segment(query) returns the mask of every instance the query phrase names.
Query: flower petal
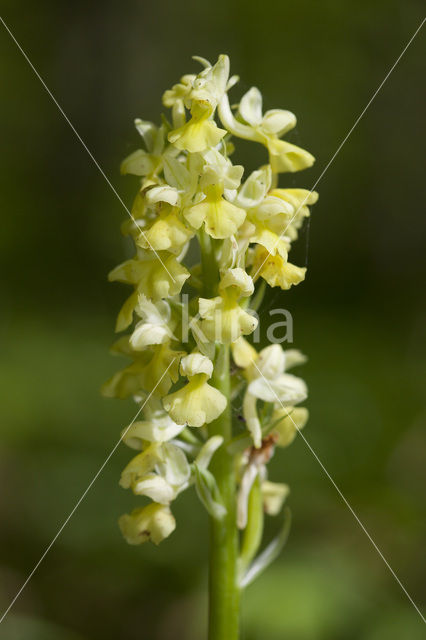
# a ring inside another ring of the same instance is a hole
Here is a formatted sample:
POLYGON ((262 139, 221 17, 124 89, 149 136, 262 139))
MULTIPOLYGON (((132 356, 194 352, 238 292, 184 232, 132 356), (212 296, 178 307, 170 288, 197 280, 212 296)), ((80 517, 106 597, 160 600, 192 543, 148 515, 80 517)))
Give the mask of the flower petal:
POLYGON ((260 125, 262 121, 262 96, 260 92, 256 87, 252 87, 242 98, 239 105, 239 112, 245 121, 252 126, 260 125))
POLYGON ((189 378, 194 376, 198 374, 205 374, 210 378, 213 372, 213 364, 211 360, 205 356, 199 353, 193 353, 181 359, 180 368, 181 374, 189 378))
POLYGON ((262 122, 262 129, 269 134, 273 134, 280 137, 296 126, 296 116, 290 111, 279 109, 275 109, 265 112, 262 122))

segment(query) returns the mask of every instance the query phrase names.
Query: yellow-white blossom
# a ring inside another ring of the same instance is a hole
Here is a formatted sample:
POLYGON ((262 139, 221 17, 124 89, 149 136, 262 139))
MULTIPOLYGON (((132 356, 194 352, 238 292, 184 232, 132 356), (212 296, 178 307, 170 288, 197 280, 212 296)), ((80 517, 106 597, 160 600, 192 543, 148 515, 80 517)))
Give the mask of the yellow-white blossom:
POLYGON ((168 343, 148 347, 142 352, 135 351, 129 343, 127 336, 123 341, 118 341, 114 346, 114 352, 132 358, 132 363, 112 376, 103 386, 102 391, 106 397, 126 398, 132 396, 136 398, 151 394, 161 397, 167 393, 174 382, 178 380, 179 360, 186 352, 172 349, 168 343))
POLYGON ((180 218, 178 209, 169 205, 163 205, 158 216, 152 224, 138 236, 137 245, 145 249, 150 249, 158 251, 169 251, 177 255, 180 254, 186 243, 194 236, 194 232, 185 225, 184 221, 180 218))
POLYGON ((247 208, 247 227, 246 232, 250 243, 257 243, 266 248, 271 255, 279 254, 283 259, 287 260, 287 256, 290 245, 289 238, 285 233, 285 225, 294 211, 293 205, 270 191, 272 183, 272 174, 269 164, 252 173, 241 187, 234 202, 247 208))
POLYGON ((250 276, 241 268, 236 268, 227 271, 222 277, 219 286, 219 296, 211 299, 199 298, 199 312, 201 319, 199 327, 203 336, 210 342, 232 343, 243 335, 249 335, 256 329, 258 322, 256 318, 241 307, 239 303, 239 298, 250 296, 254 289, 253 282, 250 276))
POLYGON ((261 489, 265 513, 272 516, 276 516, 280 512, 285 501, 289 493, 289 489, 288 484, 271 482, 266 480, 261 483, 261 489))
POLYGON ((299 267, 289 262, 279 254, 273 255, 268 250, 261 246, 257 246, 255 250, 253 262, 253 271, 259 275, 272 287, 279 287, 284 290, 291 288, 291 286, 296 285, 304 280, 306 272, 306 268, 299 267))
POLYGON ((205 150, 211 147, 215 147, 226 134, 226 130, 219 128, 212 118, 214 111, 214 107, 208 98, 205 98, 197 100, 193 100, 191 108, 191 117, 189 121, 182 126, 174 130, 168 134, 168 140, 179 149, 191 152, 197 152, 205 150))
POLYGON ((144 184, 149 184, 156 181, 158 173, 162 170, 164 157, 171 155, 177 155, 178 151, 170 145, 167 145, 166 133, 166 128, 164 124, 159 127, 150 122, 139 119, 135 119, 135 125, 136 129, 143 139, 147 150, 138 149, 127 157, 121 164, 121 174, 131 174, 145 178, 144 184))
POLYGON ((295 172, 311 166, 315 158, 308 152, 292 144, 279 139, 296 125, 296 117, 289 111, 278 109, 271 110, 262 115, 262 97, 260 92, 256 87, 252 87, 241 99, 238 112, 242 122, 233 116, 227 95, 223 96, 219 106, 219 112, 222 123, 233 135, 250 140, 260 142, 268 148, 270 164, 273 172, 295 172))
POLYGON ((307 398, 307 387, 302 379, 291 374, 285 373, 286 363, 286 355, 280 344, 273 344, 260 351, 256 359, 249 364, 246 369, 246 375, 248 382, 243 401, 243 414, 246 421, 247 428, 253 436, 255 447, 260 448, 262 437, 262 430, 257 408, 258 400, 275 404, 292 406, 301 402, 307 398))
POLYGON ((174 255, 170 255, 160 252, 156 255, 151 252, 145 252, 139 249, 137 258, 129 260, 119 265, 110 272, 109 281, 116 281, 135 286, 135 290, 122 306, 117 319, 116 331, 124 331, 132 322, 134 313, 138 300, 138 294, 142 293, 154 301, 173 296, 180 292, 185 282, 190 276, 189 271, 182 265, 178 261, 174 255))
POLYGON ((130 514, 126 514, 120 517, 119 524, 121 530, 124 537, 129 544, 136 545, 143 543, 150 540, 157 545, 171 534, 176 527, 176 522, 169 507, 161 504, 152 503, 144 507, 134 509, 130 514))
POLYGON ((133 332, 129 339, 130 346, 136 351, 140 351, 149 345, 162 344, 169 341, 173 335, 169 325, 171 317, 171 313, 170 306, 167 301, 161 300, 155 303, 146 298, 143 294, 139 294, 136 312, 143 320, 137 323, 133 332))
POLYGON ((277 446, 285 447, 292 443, 296 436, 299 430, 303 428, 308 420, 309 414, 308 410, 304 407, 297 407, 289 406, 284 408, 278 405, 271 417, 271 422, 274 426, 274 432, 276 435, 276 442, 277 446))
POLYGON ((130 427, 123 430, 122 435, 123 442, 133 449, 142 449, 145 442, 166 442, 174 438, 180 434, 184 428, 184 425, 177 425, 163 409, 156 412, 148 418, 144 420, 134 422, 130 427))
POLYGON ((177 495, 187 487, 190 476, 190 468, 184 452, 177 446, 171 443, 160 443, 152 442, 144 450, 131 460, 122 472, 120 484, 123 488, 131 488, 136 495, 144 495, 161 504, 168 504, 177 497, 177 495))
POLYGON ((188 383, 179 390, 163 398, 163 405, 177 424, 186 424, 193 427, 200 427, 213 421, 224 411, 228 400, 220 391, 208 384, 207 380, 211 377, 213 370, 213 364, 207 357, 200 354, 192 354, 182 359, 180 367, 181 373, 188 378, 188 383))
POLYGON ((245 210, 229 202, 224 196, 224 188, 220 185, 212 184, 205 187, 203 193, 204 197, 202 201, 188 208, 183 212, 186 219, 195 229, 199 229, 203 224, 207 233, 212 237, 216 239, 223 239, 231 236, 235 234, 244 221, 246 214, 245 210))

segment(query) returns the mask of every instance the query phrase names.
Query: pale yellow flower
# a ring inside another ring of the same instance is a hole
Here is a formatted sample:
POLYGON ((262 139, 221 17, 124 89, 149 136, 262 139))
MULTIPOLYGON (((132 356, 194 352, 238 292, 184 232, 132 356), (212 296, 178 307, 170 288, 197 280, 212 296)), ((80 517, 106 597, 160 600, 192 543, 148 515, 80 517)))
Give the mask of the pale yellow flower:
POLYGON ((274 255, 270 254, 267 250, 259 246, 255 250, 253 264, 253 271, 263 277, 271 287, 279 287, 285 290, 289 289, 292 285, 297 285, 305 279, 306 268, 299 267, 288 262, 279 254, 274 255))
POLYGON ((136 351, 140 351, 149 345, 162 344, 170 341, 173 336, 171 326, 171 311, 169 303, 165 300, 161 300, 155 303, 146 298, 143 294, 139 294, 136 309, 137 315, 143 319, 138 322, 129 339, 130 346, 136 351))
POLYGON ((235 233, 244 221, 246 214, 245 210, 234 205, 223 197, 223 188, 219 185, 210 185, 205 188, 205 198, 199 203, 187 208, 183 213, 185 218, 195 229, 199 229, 204 222, 206 232, 212 237, 218 239, 228 238, 235 233))
POLYGON ((249 335, 256 329, 258 322, 256 318, 241 307, 238 301, 241 296, 250 296, 253 292, 253 283, 251 278, 242 268, 237 268, 226 271, 219 284, 219 296, 211 299, 199 298, 199 312, 201 319, 198 324, 203 336, 210 342, 232 343, 243 335, 249 335))
POLYGON ((264 511, 269 515, 274 516, 278 515, 290 491, 288 485, 283 483, 276 483, 265 480, 261 484, 261 490, 263 501, 264 511))
POLYGON ((191 110, 191 119, 184 125, 174 130, 168 134, 168 140, 179 149, 191 152, 198 152, 216 146, 219 142, 226 134, 226 130, 220 129, 211 117, 215 109, 209 100, 193 100, 191 110))
POLYGON ((124 488, 131 488, 136 495, 144 495, 156 502, 163 504, 169 504, 181 492, 188 486, 190 475, 190 468, 184 452, 178 447, 171 443, 151 443, 147 448, 132 459, 121 473, 120 485, 124 488))
POLYGON ((257 401, 261 400, 278 406, 297 404, 307 398, 307 387, 302 379, 285 372, 290 366, 303 362, 303 356, 294 350, 290 350, 289 364, 286 368, 286 353, 279 344, 273 344, 261 350, 256 359, 247 365, 245 372, 248 383, 243 400, 243 413, 247 428, 251 434, 256 448, 260 448, 262 440, 262 425, 257 410, 257 401))
POLYGON ((279 139, 283 135, 294 127, 296 123, 296 117, 289 111, 278 109, 271 110, 262 115, 262 97, 260 92, 256 87, 252 87, 242 98, 239 105, 239 114, 243 122, 235 118, 230 108, 228 98, 225 93, 219 104, 219 114, 223 125, 235 136, 259 142, 265 145, 268 149, 271 168, 274 173, 285 172, 294 172, 311 166, 314 162, 314 157, 308 152, 295 145, 279 139))
POLYGON ((275 197, 289 204, 293 212, 286 217, 285 226, 283 230, 291 240, 297 239, 297 232, 302 225, 305 218, 309 217, 310 213, 309 206, 315 204, 318 199, 318 193, 314 191, 309 191, 305 189, 277 189, 270 191, 271 196, 275 197))
POLYGON ((211 376, 214 366, 208 358, 199 354, 193 354, 182 359, 180 372, 188 377, 188 383, 178 391, 167 396, 163 400, 164 407, 177 424, 185 424, 195 427, 200 427, 213 421, 223 412, 227 404, 227 399, 220 391, 209 385, 207 381, 211 376))
POLYGON ((275 424, 274 431, 277 437, 276 443, 278 446, 285 447, 292 443, 296 436, 298 431, 304 427, 308 419, 309 415, 308 408, 288 406, 284 408, 277 404, 277 408, 274 411, 271 418, 271 423, 275 424))
POLYGON ((126 301, 120 311, 117 321, 116 330, 121 331, 125 329, 131 324, 134 311, 138 301, 138 292, 143 293, 149 298, 155 301, 175 295, 179 293, 190 274, 186 268, 180 264, 174 255, 161 252, 157 256, 151 252, 140 250, 137 258, 128 260, 114 268, 108 276, 109 280, 134 285, 137 289, 126 301))
POLYGON ((178 209, 168 206, 163 206, 159 215, 150 227, 144 230, 138 237, 136 241, 137 245, 145 249, 149 249, 159 251, 166 250, 177 255, 181 253, 183 246, 194 236, 194 232, 185 225, 183 220, 180 218, 178 209))
POLYGON ((171 534, 177 526, 169 507, 160 504, 152 503, 144 507, 135 509, 129 514, 122 515, 118 522, 123 535, 129 544, 136 545, 143 543, 150 540, 157 545, 171 534))
POLYGON ((179 362, 185 352, 172 350, 168 344, 163 344, 151 346, 140 352, 128 349, 119 341, 117 351, 131 357, 134 361, 129 366, 113 375, 102 387, 103 394, 107 397, 126 398, 130 396, 135 396, 152 393, 160 397, 166 394, 172 385, 179 378, 179 362))
POLYGON ((135 125, 137 130, 143 139, 147 150, 139 149, 128 156, 121 164, 121 174, 130 174, 148 178, 148 185, 150 180, 156 181, 156 177, 163 167, 163 158, 169 154, 176 155, 176 151, 172 146, 167 144, 166 135, 166 129, 164 125, 158 127, 153 123, 139 119, 135 119, 135 125))
POLYGON ((279 254, 286 260, 288 251, 290 247, 290 240, 288 236, 284 235, 286 223, 290 220, 295 210, 290 202, 270 191, 272 183, 272 171, 268 164, 257 171, 253 171, 238 191, 234 204, 245 207, 247 215, 245 234, 248 238, 249 243, 256 243, 262 245, 273 255, 279 254))

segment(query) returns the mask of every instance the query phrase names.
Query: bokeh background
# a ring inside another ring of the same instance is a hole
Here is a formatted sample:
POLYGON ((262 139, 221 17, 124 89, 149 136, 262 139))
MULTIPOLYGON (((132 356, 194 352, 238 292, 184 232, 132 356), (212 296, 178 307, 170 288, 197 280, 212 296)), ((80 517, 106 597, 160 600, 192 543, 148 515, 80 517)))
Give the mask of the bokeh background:
MULTIPOLYGON (((293 312, 295 345, 310 356, 304 374, 309 384, 311 419, 304 434, 416 602, 422 607, 426 596, 424 569, 426 448, 424 390, 425 367, 424 276, 424 105, 422 101, 424 33, 419 34, 319 184, 320 199, 296 250, 296 263, 310 267, 304 285, 269 298, 262 311, 281 305, 293 312)), ((129 251, 118 231, 125 212, 4 28, 0 30, 1 107, 0 205, 1 351, 0 361, 1 607, 6 608, 116 442, 121 429, 134 414, 133 404, 103 399, 97 390, 118 365, 107 351, 113 336, 114 317, 125 294, 123 286, 107 284, 106 274, 129 251)), ((190 60, 193 53, 212 59, 222 52, 230 53, 233 71, 243 78, 234 96, 256 83, 264 92, 266 108, 284 107, 298 114, 298 126, 288 139, 311 150, 318 160, 312 169, 283 179, 282 185, 311 187, 421 21, 422 5, 414 0, 241 1, 83 2, 2 0, 2 16, 126 203, 130 204, 137 182, 119 175, 119 161, 139 145, 132 118, 158 119, 162 91, 199 66, 190 60)), ((118 532, 117 517, 134 504, 134 497, 118 488, 119 473, 130 457, 124 446, 116 452, 9 613, 0 631, 6 640, 199 640, 205 638, 207 518, 190 491, 173 506, 179 527, 162 546, 127 547, 118 532)), ((290 539, 279 561, 248 590, 244 603, 243 640, 416 640, 424 637, 424 624, 300 437, 292 446, 274 457, 271 477, 290 483, 293 524, 290 539)), ((245 147, 238 158, 251 166, 264 160, 247 154, 245 147)))

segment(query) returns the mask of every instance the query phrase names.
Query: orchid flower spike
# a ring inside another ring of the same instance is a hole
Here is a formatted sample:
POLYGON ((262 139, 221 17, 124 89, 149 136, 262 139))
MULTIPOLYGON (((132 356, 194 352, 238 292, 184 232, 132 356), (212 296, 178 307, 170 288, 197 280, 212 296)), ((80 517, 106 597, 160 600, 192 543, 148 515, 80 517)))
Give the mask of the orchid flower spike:
POLYGON ((315 162, 312 154, 282 138, 296 126, 296 116, 286 109, 263 109, 262 94, 255 86, 235 100, 228 99, 239 78, 231 75, 229 57, 221 54, 215 64, 196 56, 201 68, 183 76, 163 94, 163 105, 169 112, 158 125, 139 118, 134 122, 142 144, 121 162, 121 174, 136 176, 135 196, 129 217, 120 228, 134 246, 134 254, 110 271, 109 280, 127 285, 130 290, 117 316, 116 331, 121 334, 111 351, 128 362, 102 386, 107 397, 132 398, 138 406, 138 418, 122 432, 122 440, 134 453, 121 475, 120 486, 131 491, 140 504, 118 522, 128 544, 159 543, 171 535, 176 526, 172 503, 193 486, 213 522, 216 550, 222 545, 220 535, 233 536, 230 548, 238 549, 239 557, 228 570, 238 591, 267 563, 265 552, 255 559, 261 541, 264 515, 279 516, 290 490, 286 483, 269 480, 268 465, 277 448, 287 448, 307 422, 308 410, 300 405, 308 398, 306 382, 289 370, 307 360, 299 351, 272 344, 258 348, 262 312, 257 313, 267 284, 285 291, 303 281, 307 270, 288 259, 300 230, 319 194, 312 191, 279 184, 280 175, 309 168, 315 162), (258 166, 250 172, 231 158, 239 139, 255 142, 261 154, 258 166))

